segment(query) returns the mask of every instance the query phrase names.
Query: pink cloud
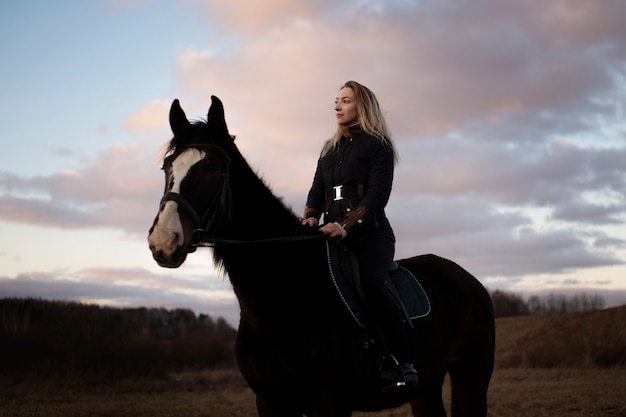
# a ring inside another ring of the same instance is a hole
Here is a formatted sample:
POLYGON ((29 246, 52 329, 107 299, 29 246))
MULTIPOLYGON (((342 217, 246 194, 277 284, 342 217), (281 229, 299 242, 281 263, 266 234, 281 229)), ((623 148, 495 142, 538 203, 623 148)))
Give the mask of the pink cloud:
POLYGON ((22 177, 14 175, 0 175, 0 188, 5 190, 4 195, 0 195, 0 214, 4 221, 43 225, 59 228, 91 228, 113 227, 144 234, 150 224, 155 212, 147 207, 156 209, 162 188, 159 155, 160 143, 150 144, 115 144, 100 153, 95 157, 83 159, 82 168, 72 171, 64 171, 46 176, 22 177))
POLYGON ((493 122, 512 112, 542 110, 577 102, 581 96, 611 87, 610 77, 602 70, 602 63, 588 58, 585 53, 605 43, 615 44, 624 31, 618 34, 605 33, 606 39, 578 39, 572 44, 562 44, 563 33, 550 26, 537 23, 545 10, 516 2, 489 3, 489 7, 472 6, 472 10, 424 2, 423 7, 401 9, 391 2, 377 10, 364 8, 359 15, 353 15, 350 8, 319 10, 309 19, 291 19, 276 14, 274 25, 247 37, 239 32, 239 47, 223 55, 220 43, 206 45, 206 49, 188 48, 180 58, 179 89, 197 100, 216 94, 237 106, 237 118, 262 133, 264 124, 278 131, 272 139, 286 144, 295 130, 304 127, 321 139, 331 130, 329 112, 324 106, 332 101, 336 88, 347 79, 357 79, 375 90, 393 121, 392 130, 403 136, 409 134, 441 135, 461 128, 470 121, 480 119, 493 122))
POLYGON ((211 22, 218 21, 232 29, 240 31, 252 31, 265 30, 283 22, 289 18, 300 17, 310 17, 314 14, 316 9, 324 5, 324 1, 313 2, 305 0, 275 0, 269 1, 227 0, 204 0, 206 19, 211 22))
POLYGON ((167 128, 167 121, 170 102, 166 100, 153 100, 137 110, 126 119, 125 126, 129 132, 153 132, 167 128))

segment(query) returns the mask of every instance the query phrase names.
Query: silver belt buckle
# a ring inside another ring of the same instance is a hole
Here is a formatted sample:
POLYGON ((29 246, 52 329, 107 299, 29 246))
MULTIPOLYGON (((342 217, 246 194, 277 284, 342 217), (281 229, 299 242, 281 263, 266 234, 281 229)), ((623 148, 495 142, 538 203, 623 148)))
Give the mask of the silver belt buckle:
POLYGON ((342 185, 333 186, 335 193, 334 201, 341 200, 343 199, 342 192, 342 185))

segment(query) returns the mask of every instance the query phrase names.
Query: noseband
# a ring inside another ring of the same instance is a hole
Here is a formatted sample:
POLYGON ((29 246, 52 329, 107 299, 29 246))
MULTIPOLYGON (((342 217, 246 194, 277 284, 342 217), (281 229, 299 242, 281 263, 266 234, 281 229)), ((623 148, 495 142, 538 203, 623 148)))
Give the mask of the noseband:
MULTIPOLYGON (((208 230, 213 223, 217 214, 218 203, 228 215, 228 204, 230 200, 229 175, 230 165, 231 158, 224 149, 215 145, 210 145, 210 147, 220 151, 224 156, 226 160, 226 169, 221 175, 221 180, 219 188, 205 212, 200 216, 189 202, 180 193, 172 192, 166 192, 161 200, 161 204, 171 201, 176 202, 187 214, 191 219, 196 227, 191 234, 190 244, 191 248, 190 252, 195 251, 196 247, 200 246, 208 234, 208 230)), ((198 145, 194 147, 206 147, 206 145, 198 145)))

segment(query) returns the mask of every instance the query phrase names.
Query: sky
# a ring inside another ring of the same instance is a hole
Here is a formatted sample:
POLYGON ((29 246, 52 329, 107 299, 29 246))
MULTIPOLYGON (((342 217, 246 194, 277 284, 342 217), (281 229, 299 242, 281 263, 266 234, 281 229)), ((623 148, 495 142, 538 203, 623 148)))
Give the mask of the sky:
POLYGON ((169 105, 177 97, 190 119, 205 119, 212 94, 223 100, 228 127, 245 158, 279 197, 298 214, 302 211, 321 146, 335 131, 334 100, 342 83, 353 79, 369 87, 378 96, 400 155, 387 213, 396 232, 398 259, 429 252, 454 260, 475 275, 488 289, 508 291, 527 296, 547 294, 601 294, 609 306, 626 304, 626 4, 623 0, 345 0, 341 1, 269 0, 152 0, 49 1, 25 0, 0 3, 0 117, 2 149, 0 168, 0 296, 72 300, 103 305, 187 308, 238 323, 238 305, 227 277, 213 267, 210 249, 199 249, 177 270, 158 268, 145 241, 162 193, 161 154, 171 135, 168 124, 169 105))

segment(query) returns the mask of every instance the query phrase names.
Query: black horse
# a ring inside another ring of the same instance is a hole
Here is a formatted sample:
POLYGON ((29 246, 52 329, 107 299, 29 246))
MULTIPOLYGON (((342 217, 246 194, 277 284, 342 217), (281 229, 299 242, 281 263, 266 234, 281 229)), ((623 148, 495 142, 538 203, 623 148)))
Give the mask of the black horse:
POLYGON ((419 374, 419 391, 401 395, 381 394, 376 388, 382 349, 374 330, 358 326, 331 282, 326 252, 326 240, 313 230, 303 228, 299 220, 254 172, 239 151, 227 129, 222 102, 213 96, 207 122, 189 122, 177 99, 171 105, 170 124, 174 135, 163 163, 165 174, 165 192, 148 238, 153 257, 163 267, 179 267, 197 246, 211 244, 215 263, 227 272, 239 302, 241 313, 235 349, 240 371, 256 394, 258 414, 263 417, 320 416, 350 416, 353 410, 374 410, 393 407, 410 401, 414 416, 446 416, 441 394, 444 377, 449 372, 452 389, 452 415, 462 417, 486 416, 488 387, 494 364, 495 327, 491 300, 483 286, 469 273, 453 262, 433 255, 423 255, 397 261, 418 277, 429 298, 432 310, 428 316, 413 321, 414 329, 410 332, 413 360, 419 374))

